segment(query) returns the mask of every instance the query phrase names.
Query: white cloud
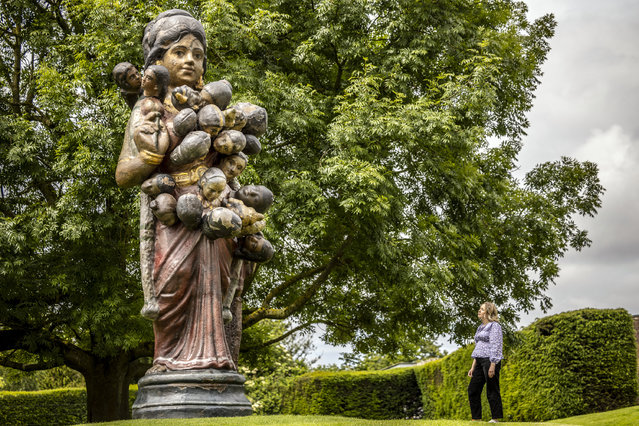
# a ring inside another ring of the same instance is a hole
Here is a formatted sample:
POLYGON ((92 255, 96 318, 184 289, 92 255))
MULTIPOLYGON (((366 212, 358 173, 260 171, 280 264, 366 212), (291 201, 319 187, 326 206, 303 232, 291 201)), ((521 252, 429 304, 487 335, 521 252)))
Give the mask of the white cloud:
MULTIPOLYGON (((632 185, 637 181, 633 178, 639 177, 639 153, 637 149, 639 141, 633 140, 632 136, 624 131, 621 125, 615 124, 604 130, 596 129, 592 131, 592 136, 581 146, 576 151, 574 156, 581 161, 591 161, 597 163, 599 167, 599 176, 602 183, 611 192, 617 194, 621 188, 625 191, 627 186, 632 185)), ((626 196, 631 194, 625 193, 626 196)))

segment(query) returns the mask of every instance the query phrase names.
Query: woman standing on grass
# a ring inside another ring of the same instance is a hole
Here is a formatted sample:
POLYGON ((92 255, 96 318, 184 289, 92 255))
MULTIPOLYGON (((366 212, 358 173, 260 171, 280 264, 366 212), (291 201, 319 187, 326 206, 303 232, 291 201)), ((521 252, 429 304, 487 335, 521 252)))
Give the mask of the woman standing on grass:
POLYGON ((487 390, 487 397, 490 406, 492 419, 490 422, 496 423, 499 419, 503 418, 503 414, 499 383, 499 372, 501 367, 503 339, 501 326, 498 321, 498 314, 496 306, 492 303, 486 302, 479 307, 478 316, 482 323, 478 328, 474 338, 476 346, 471 356, 473 360, 472 366, 468 373, 471 378, 468 388, 468 392, 472 421, 482 420, 481 394, 485 383, 487 390))

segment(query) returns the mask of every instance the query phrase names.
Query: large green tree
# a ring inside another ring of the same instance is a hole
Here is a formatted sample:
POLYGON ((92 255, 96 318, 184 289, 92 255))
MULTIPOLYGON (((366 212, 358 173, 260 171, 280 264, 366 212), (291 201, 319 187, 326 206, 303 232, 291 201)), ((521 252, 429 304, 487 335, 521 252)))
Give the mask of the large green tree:
POLYGON ((65 364, 83 373, 87 384, 90 421, 127 417, 126 386, 152 352, 152 326, 137 314, 142 304, 138 270, 137 191, 116 188, 114 171, 128 113, 109 75, 112 67, 123 60, 142 65, 140 41, 144 25, 160 11, 175 7, 185 8, 204 23, 208 38, 208 80, 226 78, 234 85, 234 99, 263 105, 270 113, 269 131, 262 140, 263 150, 242 176, 243 183, 261 183, 277 195, 265 234, 278 250, 273 261, 261 267, 244 290, 242 328, 248 329, 265 319, 288 319, 298 331, 322 324, 327 343, 352 343, 359 352, 396 351, 404 343, 448 333, 462 339, 471 334, 477 306, 486 299, 496 301, 506 322, 513 323, 519 312, 552 303, 544 293, 559 273, 558 261, 569 248, 578 250, 590 244, 586 232, 574 223, 575 216, 596 214, 602 192, 596 165, 563 158, 540 165, 520 180, 514 176, 531 106, 555 24, 551 14, 529 22, 524 3, 505 0, 267 0, 149 1, 133 4, 92 0, 7 0, 0 7, 0 304, 0 365, 31 370, 65 364))

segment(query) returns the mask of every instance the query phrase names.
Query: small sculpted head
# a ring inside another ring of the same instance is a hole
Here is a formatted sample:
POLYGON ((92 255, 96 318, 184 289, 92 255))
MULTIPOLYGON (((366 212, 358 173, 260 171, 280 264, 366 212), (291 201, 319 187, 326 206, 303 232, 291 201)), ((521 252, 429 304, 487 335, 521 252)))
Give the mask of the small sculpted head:
POLYGON ((239 176, 243 172, 247 165, 247 157, 242 152, 237 154, 231 155, 223 158, 219 165, 219 169, 223 172, 227 179, 227 181, 239 176))
POLYGON ((142 87, 144 91, 144 95, 147 97, 155 97, 163 100, 168 90, 169 84, 169 72, 164 66, 158 65, 151 65, 145 70, 142 82, 142 87))
POLYGON ((214 140, 213 145, 215 150, 223 154, 229 155, 241 152, 244 148, 246 144, 246 139, 243 133, 235 130, 228 130, 223 132, 214 140))
POLYGON ((167 193, 160 193, 155 199, 150 202, 150 207, 154 216, 164 224, 168 226, 172 226, 177 221, 176 208, 177 203, 175 198, 171 195, 167 193))
POLYGON ((135 66, 128 62, 123 62, 117 64, 114 68, 112 73, 117 85, 125 92, 134 93, 139 91, 141 84, 141 78, 139 73, 135 66))
POLYGON ((243 238, 243 241, 240 241, 240 245, 237 256, 244 259, 256 262, 267 262, 273 257, 274 253, 273 247, 269 241, 265 239, 261 233, 249 235, 243 238))
POLYGON ((200 178, 198 184, 205 199, 212 201, 218 198, 224 190, 227 184, 226 176, 219 168, 211 167, 200 178))
POLYGON ((148 195, 152 196, 156 196, 161 193, 173 193, 175 189, 176 185, 174 178, 169 174, 157 174, 144 181, 141 185, 141 190, 148 195))
POLYGON ((266 187, 262 185, 247 185, 242 187, 235 193, 234 197, 242 201, 246 206, 254 208, 258 213, 265 213, 270 208, 273 203, 274 199, 273 193, 266 187))

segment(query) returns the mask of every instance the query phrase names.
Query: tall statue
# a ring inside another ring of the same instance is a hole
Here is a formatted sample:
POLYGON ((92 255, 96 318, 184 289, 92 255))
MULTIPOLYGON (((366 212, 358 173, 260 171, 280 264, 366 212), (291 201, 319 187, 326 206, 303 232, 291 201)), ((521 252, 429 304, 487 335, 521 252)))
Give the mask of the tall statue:
MULTIPOLYGON (((232 85, 224 79, 204 85, 203 78, 206 71, 206 39, 203 25, 184 10, 168 10, 147 25, 143 35, 144 66, 142 79, 131 63, 118 64, 112 72, 127 102, 132 108, 116 170, 116 182, 122 188, 141 186, 140 227, 140 248, 141 272, 145 303, 141 314, 154 321, 155 349, 153 365, 145 377, 156 375, 154 384, 180 372, 201 379, 204 370, 235 371, 236 367, 225 335, 224 322, 232 319, 230 306, 239 285, 257 262, 268 261, 273 255, 273 247, 260 233, 265 225, 264 214, 273 201, 273 194, 266 187, 254 186, 240 187, 237 178, 246 167, 249 155, 258 154, 261 148, 258 139, 266 130, 267 114, 263 108, 245 102, 231 106, 232 85)), ((217 415, 213 409, 207 415, 217 415)))

